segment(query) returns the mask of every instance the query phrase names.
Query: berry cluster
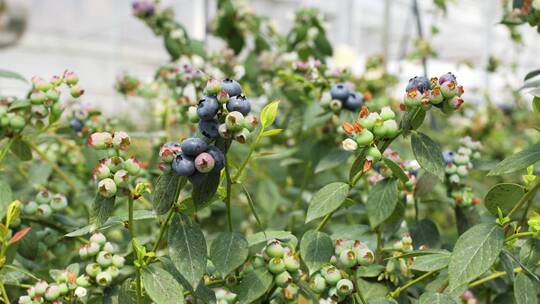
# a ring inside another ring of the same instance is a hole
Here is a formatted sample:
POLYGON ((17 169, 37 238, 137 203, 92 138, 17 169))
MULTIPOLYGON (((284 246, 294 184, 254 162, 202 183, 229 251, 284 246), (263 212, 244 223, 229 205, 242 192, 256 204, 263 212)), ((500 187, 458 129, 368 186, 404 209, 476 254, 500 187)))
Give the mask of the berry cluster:
POLYGON ((62 84, 66 84, 70 88, 71 96, 78 99, 85 91, 78 85, 78 76, 73 72, 66 70, 62 76, 55 75, 49 81, 36 75, 31 79, 32 83, 32 90, 28 93, 28 100, 9 97, 0 98, 0 137, 4 136, 11 136, 12 134, 21 132, 24 127, 29 126, 33 126, 37 128, 42 128, 48 123, 54 122, 60 117, 62 110, 59 102, 61 95, 60 88, 62 84))
POLYGON ((240 85, 237 81, 228 78, 220 81, 213 79, 208 81, 206 89, 206 95, 200 101, 197 107, 190 107, 188 111, 188 117, 190 121, 194 123, 198 122, 199 130, 204 136, 210 139, 215 139, 220 137, 228 139, 231 138, 241 143, 245 143, 258 123, 257 118, 252 115, 248 115, 251 110, 251 105, 249 100, 242 96, 242 89, 240 85))
POLYGON ((389 259, 384 270, 378 277, 378 281, 384 280, 388 280, 393 283, 397 285, 399 282, 400 278, 408 278, 412 276, 410 268, 414 259, 410 257, 401 258, 402 255, 409 252, 413 250, 413 246, 412 239, 408 233, 405 233, 400 240, 396 241, 393 246, 394 251, 392 251, 392 256, 395 259, 389 259))
POLYGON ((481 143, 473 140, 467 136, 460 140, 462 145, 456 152, 450 151, 445 151, 443 154, 446 165, 445 171, 449 182, 453 184, 460 184, 462 179, 469 175, 469 170, 473 168, 472 160, 480 158, 480 151, 482 147, 481 143))
POLYGON ((343 83, 333 84, 328 94, 323 94, 320 105, 331 110, 335 113, 339 113, 343 109, 353 112, 355 112, 361 108, 364 104, 363 99, 363 95, 357 92, 352 91, 346 84, 343 83))
POLYGON ((284 300, 289 301, 296 299, 299 288, 293 281, 300 278, 303 274, 300 268, 300 260, 298 255, 291 246, 276 239, 269 241, 261 254, 254 257, 253 264, 254 268, 265 267, 274 275, 274 283, 280 288, 279 293, 284 300))
MULTIPOLYGON (((407 200, 412 199, 414 195, 414 188, 416 184, 418 173, 420 166, 416 160, 402 160, 397 152, 389 148, 388 148, 383 152, 383 156, 388 159, 399 165, 408 178, 408 181, 405 183, 400 183, 399 187, 402 192, 402 196, 407 200)), ((374 170, 368 175, 367 180, 371 186, 386 178, 390 178, 394 175, 390 167, 388 167, 384 162, 380 162, 373 165, 374 170)))
POLYGON ((354 270, 359 267, 371 264, 374 260, 374 253, 364 244, 357 240, 336 240, 334 252, 336 254, 332 257, 331 264, 324 267, 319 271, 313 274, 310 279, 310 286, 313 291, 322 297, 337 302, 346 301, 349 296, 353 293, 355 287, 353 283, 354 278, 354 270))
POLYGON ((381 113, 373 112, 369 113, 366 107, 363 107, 357 120, 351 123, 344 123, 342 126, 343 130, 351 137, 344 140, 342 143, 343 148, 348 151, 356 151, 358 148, 369 147, 366 159, 373 161, 377 161, 381 159, 382 155, 376 145, 374 145, 375 140, 393 138, 399 134, 399 127, 395 119, 396 114, 388 107, 383 107, 380 112, 381 113))
POLYGON ((69 115, 69 127, 76 133, 80 135, 84 135, 107 130, 111 130, 117 123, 116 119, 112 119, 104 117, 99 111, 93 110, 88 107, 84 106, 78 106, 75 108, 71 109, 71 113, 69 115))
POLYGON ((181 144, 174 142, 168 142, 161 147, 159 154, 162 162, 160 167, 165 170, 171 170, 177 175, 187 177, 193 183, 198 183, 204 180, 209 172, 219 172, 225 167, 225 158, 223 152, 215 146, 210 145, 202 139, 197 137, 192 137, 184 140, 181 144))
POLYGON ((119 76, 116 80, 115 87, 116 91, 123 95, 132 96, 136 95, 136 91, 139 87, 141 83, 141 81, 137 78, 136 77, 126 73, 119 76))
POLYGON ((139 161, 133 157, 125 159, 120 156, 120 150, 126 150, 130 147, 131 140, 129 136, 126 132, 120 131, 113 134, 106 132, 92 133, 88 140, 88 144, 98 150, 115 149, 108 151, 115 155, 109 158, 102 159, 94 169, 94 179, 98 182, 97 189, 100 195, 106 197, 112 197, 119 194, 129 195, 132 188, 138 181, 137 178, 140 177, 142 169, 139 161))
POLYGON ((429 80, 425 77, 421 76, 417 76, 411 79, 406 87, 406 93, 404 99, 405 108, 409 109, 415 109, 421 106, 426 110, 430 109, 433 106, 439 108, 445 113, 450 113, 458 109, 464 102, 461 96, 464 92, 463 87, 458 85, 455 76, 450 72, 439 77, 441 78, 434 77, 429 80))
POLYGON ((34 215, 38 217, 38 218, 47 219, 51 217, 54 211, 56 212, 65 210, 68 206, 68 200, 64 195, 59 193, 53 194, 48 190, 45 189, 38 192, 34 200, 30 201, 24 205, 23 210, 24 215, 34 215))
POLYGON ((109 286, 114 279, 119 275, 121 269, 124 265, 125 260, 122 256, 115 254, 115 249, 113 244, 107 241, 106 237, 101 233, 95 233, 90 238, 90 242, 81 246, 79 250, 79 256, 83 259, 90 259, 93 261, 86 265, 85 270, 86 274, 81 281, 85 281, 87 286, 82 286, 85 287, 90 286, 92 281, 103 287, 109 286))

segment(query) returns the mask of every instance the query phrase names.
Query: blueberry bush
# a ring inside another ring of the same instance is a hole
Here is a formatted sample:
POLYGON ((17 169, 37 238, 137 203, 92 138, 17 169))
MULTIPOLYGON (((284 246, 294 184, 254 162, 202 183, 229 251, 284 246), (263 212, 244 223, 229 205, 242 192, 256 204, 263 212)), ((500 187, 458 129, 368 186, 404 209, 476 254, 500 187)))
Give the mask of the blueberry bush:
MULTIPOLYGON (((345 303, 372 304, 411 303, 502 303, 537 304, 540 279, 540 216, 536 197, 540 184, 536 164, 540 159, 538 124, 540 109, 539 70, 528 73, 522 88, 510 88, 509 104, 498 106, 491 102, 489 91, 481 105, 467 102, 467 83, 459 82, 460 76, 443 70, 431 77, 413 75, 397 100, 387 92, 397 84, 397 77, 385 71, 382 56, 369 57, 362 76, 326 65, 334 50, 326 35, 323 16, 316 9, 304 8, 297 11, 289 33, 278 32, 269 20, 234 0, 219 1, 210 33, 223 41, 224 47, 214 54, 190 37, 171 9, 162 7, 157 1, 139 0, 133 3, 133 14, 161 38, 170 56, 149 81, 126 72, 112 85, 126 102, 145 101, 137 122, 120 115, 109 117, 84 103, 84 80, 71 70, 49 77, 36 76, 28 80, 15 72, 0 70, 0 77, 27 83, 29 92, 23 96, 0 96, 0 301, 4 303, 345 303), (528 89, 533 96, 532 107, 517 92, 528 89)), ((525 22, 538 27, 538 1, 514 1, 515 9, 501 22, 513 28, 525 22)), ((491 58, 488 72, 496 71, 496 60, 491 58)), ((445 1, 436 2, 445 9, 445 1)))

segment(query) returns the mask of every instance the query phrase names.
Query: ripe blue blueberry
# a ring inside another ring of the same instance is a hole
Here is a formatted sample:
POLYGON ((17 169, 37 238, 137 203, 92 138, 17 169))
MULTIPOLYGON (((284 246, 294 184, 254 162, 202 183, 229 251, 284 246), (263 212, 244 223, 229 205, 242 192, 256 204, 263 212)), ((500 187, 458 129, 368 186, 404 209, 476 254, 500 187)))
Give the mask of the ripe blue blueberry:
POLYGON ((363 104, 363 96, 360 94, 356 92, 351 92, 348 97, 343 103, 343 107, 348 110, 353 111, 355 111, 361 108, 363 104))
POLYGON ((227 78, 223 80, 222 81, 222 90, 223 90, 231 97, 235 96, 239 96, 242 92, 241 86, 240 85, 237 81, 232 79, 227 78))
POLYGON ((406 90, 407 92, 411 90, 412 89, 416 89, 421 93, 423 93, 431 88, 430 82, 426 77, 420 76, 414 76, 416 77, 410 79, 408 85, 406 86, 406 90))
POLYGON ((226 107, 229 112, 237 111, 241 113, 245 116, 249 114, 251 107, 249 100, 248 100, 243 96, 233 96, 235 97, 231 97, 227 103, 226 107))
POLYGON ((450 151, 444 151, 443 153, 443 157, 446 164, 449 164, 453 163, 454 157, 454 152, 450 151))
POLYGON ((197 137, 192 137, 184 140, 181 144, 181 148, 182 154, 186 155, 187 156, 195 157, 199 154, 205 151, 208 147, 207 143, 202 139, 197 137))
POLYGON ((197 109, 197 113, 201 120, 209 120, 214 118, 214 117, 217 113, 219 109, 219 105, 218 101, 215 97, 209 96, 205 96, 199 103, 197 109))
POLYGON ((210 154, 214 159, 215 161, 214 170, 215 170, 219 171, 223 169, 225 165, 225 158, 223 152, 218 148, 214 146, 209 146, 206 152, 210 154))
POLYGON ((334 99, 340 100, 344 102, 348 99, 350 92, 346 85, 342 83, 338 83, 333 85, 330 90, 330 94, 333 100, 334 99))
POLYGON ((82 130, 84 127, 84 123, 80 120, 76 118, 72 118, 69 123, 73 131, 78 132, 82 131, 82 130))
POLYGON ((203 135, 208 138, 213 139, 218 138, 219 136, 219 130, 218 132, 219 122, 215 119, 211 119, 213 120, 201 120, 199 123, 199 129, 202 135, 203 135))
POLYGON ((174 172, 178 175, 183 176, 188 176, 192 175, 195 171, 195 165, 193 159, 188 158, 185 156, 181 154, 182 155, 178 155, 173 161, 172 164, 172 168, 174 172))

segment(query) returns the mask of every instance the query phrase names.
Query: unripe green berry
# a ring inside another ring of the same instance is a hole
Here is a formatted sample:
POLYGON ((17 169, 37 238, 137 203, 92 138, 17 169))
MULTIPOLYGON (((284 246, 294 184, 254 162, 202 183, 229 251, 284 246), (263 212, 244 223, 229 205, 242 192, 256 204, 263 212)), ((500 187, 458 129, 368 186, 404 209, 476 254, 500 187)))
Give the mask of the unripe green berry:
POLYGON ((266 265, 266 263, 264 259, 261 255, 257 255, 253 257, 252 264, 254 268, 258 268, 262 267, 266 265))
POLYGON ((116 183, 117 187, 125 187, 129 185, 129 182, 130 178, 129 174, 126 170, 120 169, 122 170, 118 170, 114 175, 114 182, 116 183))
POLYGON ((357 257, 354 251, 350 249, 345 250, 340 253, 339 257, 339 264, 346 268, 350 268, 356 265, 357 263, 357 257))
POLYGON ((387 106, 388 107, 383 107, 380 112, 380 117, 384 120, 390 120, 395 118, 395 114, 391 109, 391 108, 387 106))
POLYGON ((241 112, 236 111, 235 111, 228 113, 225 119, 225 123, 228 130, 231 130, 233 133, 242 129, 245 123, 245 119, 241 112))
POLYGON ((32 304, 33 302, 31 297, 26 295, 19 297, 18 302, 18 304, 32 304))
POLYGON ((113 253, 115 253, 115 249, 114 245, 110 242, 106 242, 103 246, 102 251, 108 252, 112 254, 113 253))
POLYGON ((90 257, 94 256, 98 254, 100 250, 100 245, 95 242, 90 242, 87 246, 86 244, 87 250, 87 256, 90 257))
POLYGON ((91 263, 87 265, 86 264, 85 270, 86 274, 87 274, 91 277, 96 277, 98 273, 102 272, 101 271, 101 268, 99 264, 95 263, 91 263))
POLYGON ((286 286, 292 282, 292 277, 289 272, 285 271, 283 271, 275 276, 275 282, 278 287, 282 287, 282 288, 286 286))
POLYGON ((51 301, 53 301, 57 299, 60 295, 60 290, 58 286, 53 284, 51 284, 47 289, 44 296, 46 300, 51 301))
POLYGON ((287 271, 293 273, 299 270, 300 266, 300 261, 299 257, 291 253, 286 253, 283 259, 287 271))
POLYGON ((110 275, 112 279, 116 278, 120 273, 119 269, 116 266, 112 265, 105 270, 110 274, 110 275))
POLYGON ((374 134, 376 138, 385 138, 387 134, 387 129, 383 122, 379 122, 381 123, 376 123, 373 128, 373 134, 374 134))
POLYGON ((235 134, 234 135, 234 139, 238 142, 242 144, 246 143, 250 137, 250 133, 248 129, 244 128, 243 129, 235 134))
POLYGON ((329 285, 334 286, 342 277, 340 272, 336 267, 332 266, 328 266, 322 269, 325 270, 320 273, 324 276, 324 277, 326 281, 329 285))
POLYGON ((104 234, 97 232, 99 233, 95 233, 90 237, 90 241, 93 242, 94 242, 101 246, 105 244, 107 240, 104 234))
POLYGON ((63 295, 67 293, 68 293, 69 289, 67 283, 62 283, 58 285, 59 289, 61 295, 63 295))
POLYGON ((43 295, 48 287, 49 286, 47 282, 43 281, 38 281, 34 286, 34 292, 36 296, 43 295))
POLYGON ((364 147, 371 144, 373 142, 374 136, 372 132, 367 129, 363 129, 363 130, 356 134, 355 139, 359 147, 364 147))
POLYGON ((41 218, 46 219, 50 218, 52 215, 52 210, 50 206, 45 204, 38 205, 37 216, 41 218))
POLYGON ((33 215, 37 212, 38 208, 39 205, 34 201, 30 201, 23 206, 23 210, 24 214, 29 215, 33 215))
POLYGON ((311 278, 310 285, 311 289, 316 293, 320 294, 324 292, 325 291, 327 286, 326 281, 322 275, 317 273, 311 278))
POLYGON ((26 122, 23 116, 15 115, 9 119, 9 125, 12 129, 16 130, 20 130, 25 126, 26 122))
POLYGON ((98 187, 98 191, 100 195, 106 197, 111 197, 117 194, 117 188, 116 184, 114 180, 110 178, 107 178, 100 181, 99 180, 98 187))
POLYGON ((97 258, 96 257, 96 262, 102 267, 107 267, 111 265, 112 263, 112 254, 108 252, 104 251, 100 251, 102 252, 99 252, 97 258))
POLYGON ((285 271, 285 265, 282 258, 278 257, 273 257, 268 263, 268 268, 271 273, 278 274, 284 271, 285 271))
POLYGON ((64 195, 60 194, 54 194, 52 198, 50 204, 51 208, 55 211, 59 211, 64 210, 67 206, 68 204, 67 199, 64 195))
POLYGON ((140 162, 136 159, 132 157, 124 161, 123 166, 126 171, 131 175, 135 175, 139 174, 141 170, 141 166, 140 162))
POLYGON ((282 293, 285 299, 290 300, 294 300, 298 294, 299 289, 297 285, 290 283, 292 284, 288 284, 285 288, 282 289, 282 293))
POLYGON ((32 92, 30 96, 30 100, 32 104, 37 105, 43 104, 47 99, 47 94, 41 91, 34 91, 36 92, 32 92))
POLYGON ((382 158, 382 154, 381 153, 377 147, 373 146, 368 149, 367 155, 366 159, 374 161, 378 161, 382 158))
POLYGON ((74 293, 77 298, 84 298, 87 294, 87 289, 83 287, 80 286, 76 288, 74 293))
POLYGON ((385 121, 384 121, 383 125, 386 130, 386 137, 391 138, 396 137, 399 131, 399 127, 396 121, 394 120, 387 120, 385 121))
POLYGON ((335 99, 333 100, 331 100, 329 106, 332 111, 336 113, 340 111, 341 110, 343 105, 342 101, 335 99))
POLYGON ((341 279, 341 280, 337 282, 336 286, 337 292, 340 296, 347 296, 351 294, 354 288, 353 284, 350 280, 346 279, 341 279))
POLYGON ((59 100, 60 96, 60 92, 56 89, 54 88, 50 88, 46 93, 47 98, 53 103, 55 103, 59 100))
POLYGON ((122 268, 123 267, 125 262, 125 258, 119 255, 113 255, 112 261, 112 265, 113 265, 118 268, 122 268))
POLYGON ((75 284, 82 287, 89 287, 91 285, 90 282, 90 277, 86 275, 82 275, 78 277, 77 278, 75 284))
POLYGON ((272 240, 267 243, 266 250, 265 249, 266 254, 270 257, 283 257, 285 252, 285 251, 279 240, 272 240))

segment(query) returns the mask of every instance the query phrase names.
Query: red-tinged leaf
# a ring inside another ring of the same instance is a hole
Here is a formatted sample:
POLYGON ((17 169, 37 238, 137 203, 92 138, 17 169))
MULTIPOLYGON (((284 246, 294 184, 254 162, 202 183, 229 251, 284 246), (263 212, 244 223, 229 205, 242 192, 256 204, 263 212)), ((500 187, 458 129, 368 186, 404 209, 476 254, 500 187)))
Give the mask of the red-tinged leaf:
POLYGON ((19 231, 9 240, 8 245, 12 245, 13 244, 21 239, 30 231, 31 227, 27 227, 19 231))

